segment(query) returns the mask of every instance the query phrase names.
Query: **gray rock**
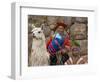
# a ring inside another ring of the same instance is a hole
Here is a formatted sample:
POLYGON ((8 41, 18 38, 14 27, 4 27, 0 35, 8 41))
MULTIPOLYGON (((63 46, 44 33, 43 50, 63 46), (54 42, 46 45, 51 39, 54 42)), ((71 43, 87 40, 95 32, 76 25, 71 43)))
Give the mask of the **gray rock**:
POLYGON ((80 53, 81 56, 89 54, 88 53, 88 41, 86 40, 76 40, 78 41, 80 45, 80 49, 81 49, 80 51, 81 55, 80 53))
POLYGON ((57 16, 47 16, 47 23, 48 25, 55 24, 57 21, 57 16))
POLYGON ((76 17, 76 22, 83 23, 87 23, 87 19, 89 18, 86 17, 76 17))
POLYGON ((87 37, 87 29, 86 31, 87 27, 86 24, 81 24, 83 23, 79 24, 81 23, 77 23, 73 24, 70 28, 71 36, 75 38, 73 39, 86 39, 87 37))

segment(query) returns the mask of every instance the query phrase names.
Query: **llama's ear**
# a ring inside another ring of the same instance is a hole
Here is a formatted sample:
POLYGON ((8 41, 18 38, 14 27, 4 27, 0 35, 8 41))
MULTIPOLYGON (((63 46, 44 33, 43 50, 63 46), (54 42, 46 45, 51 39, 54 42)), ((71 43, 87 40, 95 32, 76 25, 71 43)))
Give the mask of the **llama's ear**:
POLYGON ((31 33, 32 33, 34 29, 32 29, 31 33))
POLYGON ((43 30, 44 26, 44 24, 41 25, 41 30, 43 30))
POLYGON ((32 24, 32 28, 31 32, 32 34, 35 28, 36 28, 34 24, 32 24))
POLYGON ((35 26, 36 25, 32 24, 32 28, 35 28, 35 26))

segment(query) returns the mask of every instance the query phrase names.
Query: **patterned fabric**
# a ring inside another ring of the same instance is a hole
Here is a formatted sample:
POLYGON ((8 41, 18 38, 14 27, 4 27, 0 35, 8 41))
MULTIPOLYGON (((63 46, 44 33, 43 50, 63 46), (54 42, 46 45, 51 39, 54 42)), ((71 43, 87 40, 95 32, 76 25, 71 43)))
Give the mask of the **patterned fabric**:
POLYGON ((70 46, 68 47, 72 46, 70 44, 70 36, 69 38, 70 34, 69 33, 65 33, 67 34, 65 38, 64 43, 65 46, 70 46))
POLYGON ((61 49, 64 43, 64 39, 58 32, 53 39, 52 38, 51 43, 50 41, 47 47, 48 50, 51 55, 55 55, 55 53, 61 49))

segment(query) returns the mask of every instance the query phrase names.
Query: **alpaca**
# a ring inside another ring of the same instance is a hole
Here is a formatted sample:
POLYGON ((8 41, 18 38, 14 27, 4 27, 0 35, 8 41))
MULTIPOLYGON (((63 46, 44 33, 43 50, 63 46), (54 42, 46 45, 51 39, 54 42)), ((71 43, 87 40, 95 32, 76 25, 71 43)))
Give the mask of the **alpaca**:
POLYGON ((43 33, 43 30, 40 28, 35 28, 37 27, 33 28, 32 33, 33 38, 32 45, 31 53, 29 57, 29 65, 32 66, 42 66, 49 65, 49 53, 47 51, 45 41, 45 37, 43 33))

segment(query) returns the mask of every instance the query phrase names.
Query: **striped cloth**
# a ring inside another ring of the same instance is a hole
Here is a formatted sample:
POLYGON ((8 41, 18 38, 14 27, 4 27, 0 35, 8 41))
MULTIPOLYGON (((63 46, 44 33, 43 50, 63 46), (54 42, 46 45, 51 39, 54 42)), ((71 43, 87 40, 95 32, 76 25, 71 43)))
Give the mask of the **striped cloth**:
POLYGON ((53 39, 49 44, 47 47, 48 51, 51 55, 55 55, 57 51, 60 51, 58 50, 62 49, 62 47, 64 43, 64 39, 58 32, 53 39))

